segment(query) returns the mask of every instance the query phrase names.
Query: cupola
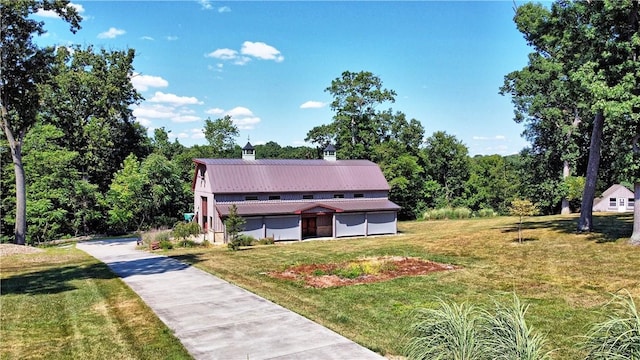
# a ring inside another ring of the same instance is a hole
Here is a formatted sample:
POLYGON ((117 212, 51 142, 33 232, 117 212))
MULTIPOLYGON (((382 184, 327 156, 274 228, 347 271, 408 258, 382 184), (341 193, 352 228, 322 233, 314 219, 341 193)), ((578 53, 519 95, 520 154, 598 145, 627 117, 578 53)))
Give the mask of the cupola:
POLYGON ((252 143, 248 142, 247 143, 242 149, 242 159, 245 160, 255 160, 255 148, 250 144, 252 143))
POLYGON ((336 151, 335 147, 331 144, 330 144, 324 149, 323 154, 323 156, 324 160, 331 161, 336 161, 337 157, 336 156, 336 151))

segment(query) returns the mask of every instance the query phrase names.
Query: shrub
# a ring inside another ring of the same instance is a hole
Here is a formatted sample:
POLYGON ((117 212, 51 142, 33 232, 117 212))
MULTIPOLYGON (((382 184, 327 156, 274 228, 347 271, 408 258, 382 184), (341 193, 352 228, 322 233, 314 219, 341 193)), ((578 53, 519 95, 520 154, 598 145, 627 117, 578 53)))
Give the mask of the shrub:
POLYGON ((192 236, 197 236, 200 232, 200 227, 198 223, 194 222, 179 222, 174 225, 172 232, 174 238, 185 240, 192 236))
POLYGON ((432 220, 455 219, 465 219, 470 218, 472 214, 471 210, 465 207, 460 207, 456 208, 444 207, 446 208, 434 209, 426 211, 423 215, 423 220, 432 220))
POLYGON ((164 250, 169 250, 174 248, 172 247, 174 247, 172 242, 168 240, 163 240, 159 242, 160 247, 164 250))
POLYGON ((479 217, 483 218, 490 217, 494 217, 498 215, 498 213, 494 210, 490 208, 484 208, 486 209, 481 209, 476 212, 476 216, 479 217))
POLYGON ((238 235, 228 243, 228 247, 232 250, 237 250, 242 246, 252 246, 253 244, 256 240, 255 238, 249 235, 243 234, 239 234, 241 235, 238 235))
POLYGON ((467 219, 471 217, 472 213, 472 211, 468 208, 462 207, 457 208, 453 209, 453 219, 467 219))
POLYGON ((273 245, 275 242, 273 237, 267 237, 265 238, 260 239, 255 242, 259 245, 273 245))
POLYGON ((196 242, 192 240, 185 239, 178 242, 178 245, 181 247, 189 248, 193 247, 197 247, 199 244, 196 242))
POLYGON ((586 359, 640 359, 640 317, 634 301, 631 295, 628 292, 626 297, 615 295, 612 304, 614 308, 608 320, 594 325, 590 330, 584 342, 579 345, 587 352, 586 359))
POLYGON ((165 231, 161 232, 158 232, 154 234, 153 240, 159 242, 170 242, 170 236, 169 232, 165 231))
POLYGON ((156 241, 159 242, 162 240, 169 240, 169 230, 153 229, 151 230, 139 233, 138 236, 144 245, 148 245, 152 242, 156 241))

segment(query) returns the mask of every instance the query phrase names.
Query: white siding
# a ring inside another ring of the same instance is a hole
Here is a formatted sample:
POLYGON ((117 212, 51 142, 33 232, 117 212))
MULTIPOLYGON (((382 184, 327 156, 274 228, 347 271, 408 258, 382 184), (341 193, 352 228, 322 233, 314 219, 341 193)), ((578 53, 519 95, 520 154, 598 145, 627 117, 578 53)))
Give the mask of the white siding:
POLYGON ((275 241, 282 240, 299 240, 301 235, 301 231, 299 223, 300 221, 300 216, 296 215, 297 216, 269 217, 265 217, 266 233, 266 237, 273 237, 275 241))
POLYGON ((365 213, 357 213, 355 214, 336 214, 335 217, 336 218, 335 235, 336 237, 353 236, 362 236, 366 235, 365 213))
POLYGON ((367 213, 367 231, 368 235, 389 234, 396 234, 396 212, 384 212, 382 213, 367 213))

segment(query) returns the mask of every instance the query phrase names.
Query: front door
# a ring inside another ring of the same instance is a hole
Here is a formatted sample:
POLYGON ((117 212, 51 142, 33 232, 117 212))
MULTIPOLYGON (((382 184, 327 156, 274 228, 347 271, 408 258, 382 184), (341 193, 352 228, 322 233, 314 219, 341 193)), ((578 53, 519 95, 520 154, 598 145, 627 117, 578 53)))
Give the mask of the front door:
POLYGON ((619 198, 618 201, 618 212, 625 212, 626 210, 625 202, 625 198, 619 198))
POLYGON ((314 217, 303 217, 302 220, 302 236, 303 238, 308 237, 315 237, 317 233, 316 218, 314 217))

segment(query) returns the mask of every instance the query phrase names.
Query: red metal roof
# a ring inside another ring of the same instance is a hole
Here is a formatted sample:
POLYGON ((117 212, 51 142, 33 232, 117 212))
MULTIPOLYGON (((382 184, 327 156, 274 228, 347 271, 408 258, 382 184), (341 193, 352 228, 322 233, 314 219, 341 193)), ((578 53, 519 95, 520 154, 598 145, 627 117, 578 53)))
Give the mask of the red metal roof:
POLYGON ((303 201, 253 202, 255 201, 232 203, 217 203, 216 208, 221 216, 227 216, 231 205, 235 204, 239 215, 243 216, 262 215, 274 215, 297 214, 316 207, 320 207, 325 209, 329 212, 352 212, 375 211, 398 211, 400 207, 391 201, 386 199, 343 199, 339 200, 303 201))
POLYGON ((205 165, 213 193, 219 194, 230 193, 276 193, 299 192, 333 192, 389 190, 389 186, 378 165, 367 160, 339 160, 335 161, 317 160, 284 160, 268 159, 254 160, 232 159, 193 159, 196 163, 205 165))

